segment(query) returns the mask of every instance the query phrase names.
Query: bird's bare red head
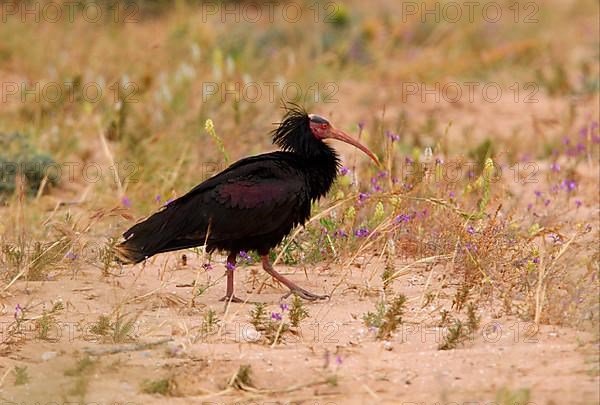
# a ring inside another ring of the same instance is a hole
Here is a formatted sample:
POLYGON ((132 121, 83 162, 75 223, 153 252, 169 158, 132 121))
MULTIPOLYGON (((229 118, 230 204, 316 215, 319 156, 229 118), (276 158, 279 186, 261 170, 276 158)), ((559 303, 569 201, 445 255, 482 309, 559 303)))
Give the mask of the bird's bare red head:
POLYGON ((316 156, 326 146, 322 141, 326 139, 336 139, 354 146, 361 150, 366 154, 379 166, 380 164, 376 156, 366 147, 355 140, 346 133, 336 128, 326 119, 321 116, 314 114, 309 114, 300 106, 293 104, 289 104, 285 106, 287 111, 283 121, 278 128, 273 131, 273 142, 282 148, 283 150, 296 152, 308 156, 316 156))

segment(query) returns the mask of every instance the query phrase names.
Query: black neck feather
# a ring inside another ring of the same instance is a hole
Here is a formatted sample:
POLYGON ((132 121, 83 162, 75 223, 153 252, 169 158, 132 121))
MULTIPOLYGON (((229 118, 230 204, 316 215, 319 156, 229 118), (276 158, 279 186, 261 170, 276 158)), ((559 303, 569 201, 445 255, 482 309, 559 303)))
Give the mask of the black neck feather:
POLYGON ((296 154, 303 162, 304 170, 311 187, 311 198, 316 199, 325 195, 331 187, 341 164, 338 156, 334 149, 315 137, 310 129, 310 120, 308 114, 302 107, 295 105, 287 105, 283 122, 272 132, 273 143, 279 146, 282 150, 296 154))

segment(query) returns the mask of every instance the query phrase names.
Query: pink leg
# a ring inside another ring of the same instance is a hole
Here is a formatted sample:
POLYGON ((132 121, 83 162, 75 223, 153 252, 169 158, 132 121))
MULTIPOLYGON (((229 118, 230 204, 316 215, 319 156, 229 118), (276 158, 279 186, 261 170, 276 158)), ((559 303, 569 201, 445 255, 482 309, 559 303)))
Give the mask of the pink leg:
POLYGON ((222 301, 234 302, 239 303, 244 302, 242 299, 238 298, 234 295, 234 270, 236 262, 236 258, 237 254, 232 252, 227 258, 227 263, 232 266, 226 270, 227 280, 227 286, 226 295, 219 300, 222 301))
POLYGON ((307 300, 312 301, 330 298, 328 295, 318 295, 310 292, 300 287, 296 284, 287 278, 275 271, 271 264, 267 255, 261 255, 263 269, 270 275, 290 289, 290 291, 283 296, 282 299, 288 298, 291 294, 295 294, 307 300))

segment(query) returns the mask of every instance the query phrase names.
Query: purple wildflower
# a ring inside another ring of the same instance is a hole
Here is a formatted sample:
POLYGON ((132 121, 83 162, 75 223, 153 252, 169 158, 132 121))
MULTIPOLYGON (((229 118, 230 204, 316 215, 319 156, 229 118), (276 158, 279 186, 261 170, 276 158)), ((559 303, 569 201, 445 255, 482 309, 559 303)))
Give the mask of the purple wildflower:
POLYGON ((554 172, 560 172, 560 165, 558 163, 554 162, 551 165, 551 170, 554 172))
POLYGON ((409 215, 405 214, 400 214, 395 218, 395 222, 398 223, 405 222, 409 222, 411 218, 409 215))
MULTIPOLYGON (((566 179, 561 182, 560 188, 565 189, 565 188, 569 191, 573 191, 576 187, 577 186, 575 181, 566 179)), ((555 185, 553 188, 553 189, 557 189, 555 185)))
POLYGON ((76 260, 77 259, 77 255, 71 251, 70 251, 64 256, 68 259, 72 261, 76 260))
POLYGON ((340 229, 340 230, 335 231, 334 236, 336 238, 343 237, 347 237, 348 235, 345 231, 340 229))
POLYGON ((126 207, 127 208, 131 207, 132 204, 130 199, 128 197, 124 196, 121 200, 122 205, 126 207))
POLYGON ((340 168, 340 175, 343 176, 347 175, 350 171, 347 167, 344 166, 340 168))
POLYGON ((546 206, 550 205, 551 201, 550 199, 546 199, 544 202, 545 207, 546 206))
POLYGON ((361 131, 363 130, 366 123, 364 120, 362 120, 358 122, 358 126, 361 131))
POLYGON ((414 162, 414 160, 412 158, 408 157, 405 158, 405 163, 409 165, 413 164, 414 162))
POLYGON ((539 257, 537 257, 533 259, 533 263, 538 264, 540 263, 540 261, 539 257))
POLYGON ((477 247, 469 242, 468 241, 465 245, 465 248, 470 252, 477 252, 477 247))
POLYGON ((388 130, 386 130, 386 134, 385 132, 386 137, 390 139, 392 143, 400 140, 400 136, 399 134, 395 134, 388 130))
POLYGON ((581 200, 577 199, 576 201, 575 199, 575 204, 577 208, 580 208, 583 204, 581 200))
POLYGON ((213 269, 213 266, 209 263, 205 263, 201 266, 206 270, 210 270, 213 269))
POLYGON ((236 267, 235 264, 228 262, 227 261, 226 266, 227 270, 231 270, 231 271, 235 270, 236 267))
POLYGON ((288 305, 284 303, 281 303, 280 306, 280 310, 281 308, 282 312, 284 312, 289 309, 288 305))
POLYGON ((338 366, 342 364, 343 361, 340 355, 337 355, 335 361, 338 366))
POLYGON ((562 243, 562 240, 560 236, 554 233, 551 233, 548 235, 550 239, 551 239, 553 243, 558 244, 562 243))
POLYGON ((449 198, 451 199, 455 199, 455 193, 452 191, 450 191, 449 194, 449 198))
POLYGON ((542 192, 538 190, 535 190, 534 193, 536 196, 536 197, 540 197, 542 196, 542 192))
POLYGON ((471 235, 475 234, 475 230, 472 226, 468 226, 466 230, 468 234, 469 233, 471 235))
POLYGON ((369 231, 368 229, 363 227, 355 230, 354 235, 357 237, 364 237, 368 236, 370 232, 369 231))
POLYGON ((280 313, 272 312, 271 315, 271 319, 278 320, 276 321, 281 321, 282 319, 282 317, 280 313))
POLYGON ((248 255, 249 254, 245 251, 240 251, 239 253, 240 257, 244 259, 248 262, 251 263, 252 261, 252 257, 248 255))
POLYGON ((358 202, 361 203, 365 201, 368 197, 369 195, 365 193, 360 192, 358 198, 358 202))
POLYGON ((17 304, 15 307, 14 315, 15 319, 18 319, 23 317, 23 308, 19 305, 21 304, 17 304))
POLYGON ((161 197, 162 199, 161 195, 156 195, 154 199, 156 203, 160 203, 161 201, 161 197))

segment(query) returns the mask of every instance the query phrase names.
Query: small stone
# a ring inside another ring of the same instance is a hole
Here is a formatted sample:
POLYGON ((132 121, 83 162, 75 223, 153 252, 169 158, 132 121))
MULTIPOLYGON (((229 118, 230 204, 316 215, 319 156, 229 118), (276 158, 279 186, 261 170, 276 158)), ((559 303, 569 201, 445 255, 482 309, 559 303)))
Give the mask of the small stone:
POLYGON ((383 344, 383 346, 384 350, 388 351, 392 351, 393 349, 392 342, 388 341, 385 341, 383 344))
POLYGON ((41 357, 43 361, 47 361, 52 359, 56 357, 58 353, 53 351, 47 351, 49 352, 44 352, 41 357))
POLYGON ((171 341, 166 344, 166 351, 169 356, 174 357, 179 357, 183 355, 184 353, 184 349, 183 344, 172 341, 171 341))
POLYGON ((260 332, 255 329, 254 326, 249 326, 249 327, 242 330, 242 339, 250 343, 256 342, 260 340, 262 336, 260 332))

